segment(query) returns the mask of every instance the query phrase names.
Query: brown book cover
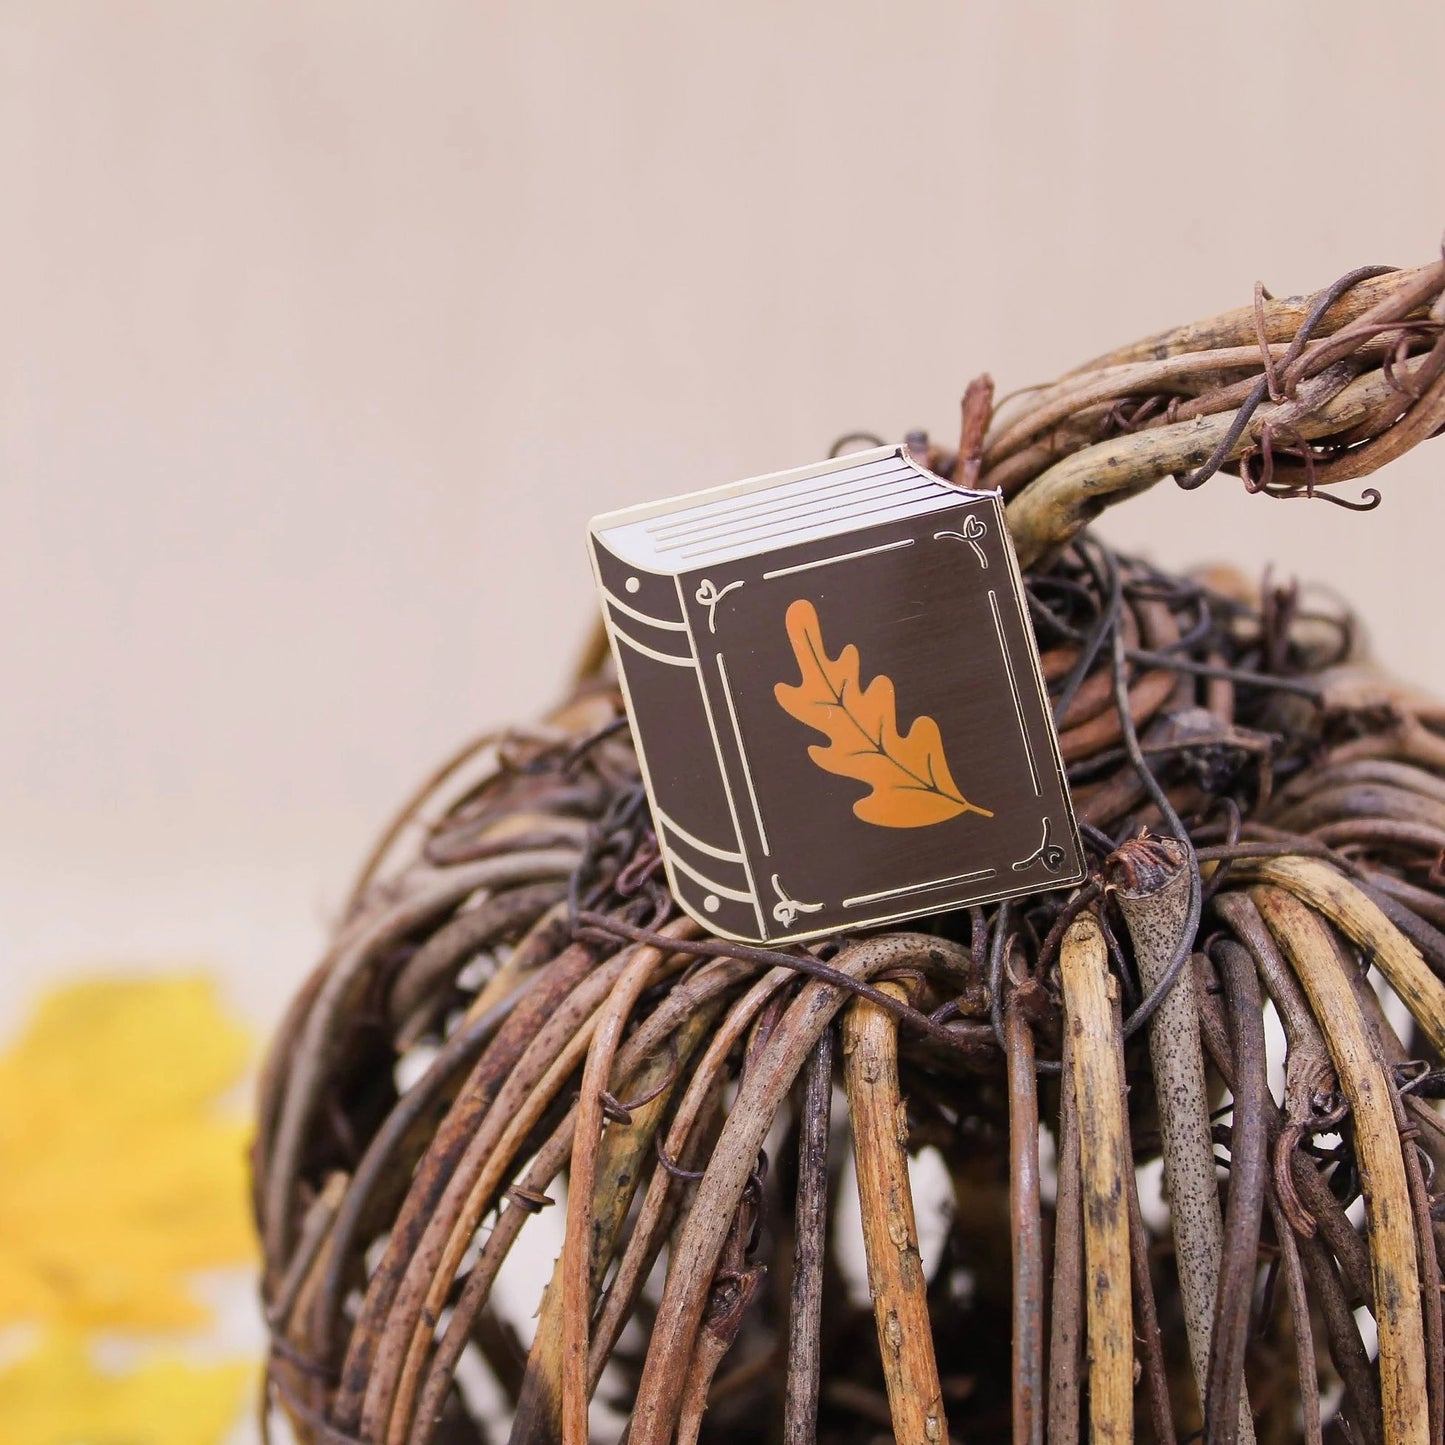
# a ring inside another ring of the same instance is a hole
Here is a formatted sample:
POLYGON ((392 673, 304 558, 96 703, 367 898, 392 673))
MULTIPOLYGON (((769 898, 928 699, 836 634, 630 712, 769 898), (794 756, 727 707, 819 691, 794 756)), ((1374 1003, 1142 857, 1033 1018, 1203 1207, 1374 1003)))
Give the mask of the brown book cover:
POLYGON ((682 907, 716 933, 752 941, 799 940, 1080 881, 1085 871, 1018 571, 998 494, 960 489, 919 467, 902 447, 845 455, 830 462, 596 517, 589 528, 592 560, 670 884, 682 907))

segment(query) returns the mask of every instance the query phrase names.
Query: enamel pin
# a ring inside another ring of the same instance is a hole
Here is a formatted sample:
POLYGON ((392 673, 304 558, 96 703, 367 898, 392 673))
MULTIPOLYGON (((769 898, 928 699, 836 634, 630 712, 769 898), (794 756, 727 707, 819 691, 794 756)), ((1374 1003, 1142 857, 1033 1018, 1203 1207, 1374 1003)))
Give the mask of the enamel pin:
POLYGON ((671 890, 684 909, 713 932, 740 940, 772 943, 812 938, 1079 882, 1085 870, 1017 565, 998 493, 962 490, 918 466, 900 445, 593 518, 589 550, 671 890))

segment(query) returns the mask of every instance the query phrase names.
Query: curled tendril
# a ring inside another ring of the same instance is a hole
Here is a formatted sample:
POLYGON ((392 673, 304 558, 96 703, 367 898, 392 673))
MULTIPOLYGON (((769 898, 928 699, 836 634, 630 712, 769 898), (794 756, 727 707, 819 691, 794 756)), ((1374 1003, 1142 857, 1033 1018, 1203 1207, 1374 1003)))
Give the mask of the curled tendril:
POLYGON ((1382 503, 1382 496, 1376 488, 1365 488, 1357 502, 1317 486, 1316 466, 1322 457, 1313 445, 1292 431, 1274 427, 1267 421, 1261 429, 1258 445, 1247 450, 1239 458, 1239 473, 1246 490, 1253 495, 1263 495, 1282 500, 1298 499, 1321 500, 1354 512, 1374 511, 1382 503), (1275 480, 1276 456, 1290 457, 1301 463, 1306 474, 1303 483, 1275 480), (1253 475, 1252 465, 1256 455, 1261 463, 1258 478, 1253 475), (1282 437, 1289 437, 1287 444, 1279 444, 1282 437))
POLYGON ((1318 490, 1311 492, 1304 489, 1296 488, 1291 490, 1271 490, 1266 494, 1283 499, 1295 497, 1325 501, 1353 512, 1369 512, 1375 510, 1382 502, 1381 492, 1374 488, 1364 488, 1359 500, 1353 500, 1328 491, 1318 490))

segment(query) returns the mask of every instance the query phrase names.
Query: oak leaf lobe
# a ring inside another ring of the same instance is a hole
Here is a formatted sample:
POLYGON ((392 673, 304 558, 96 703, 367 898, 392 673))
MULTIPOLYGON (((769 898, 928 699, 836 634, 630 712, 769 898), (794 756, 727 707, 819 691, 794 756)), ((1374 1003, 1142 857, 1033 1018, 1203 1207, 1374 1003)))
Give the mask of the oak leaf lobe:
POLYGON ((775 684, 775 699, 788 714, 828 738, 827 745, 811 745, 807 753, 816 766, 828 772, 868 784, 870 791, 852 805, 858 819, 879 826, 902 828, 929 826, 969 813, 991 818, 991 811, 969 802, 951 776, 937 721, 926 715, 918 716, 905 734, 898 727, 896 696, 892 679, 880 673, 862 687, 858 647, 848 643, 834 659, 826 650, 816 609, 810 601, 798 598, 788 608, 784 622, 800 672, 799 684, 775 684))

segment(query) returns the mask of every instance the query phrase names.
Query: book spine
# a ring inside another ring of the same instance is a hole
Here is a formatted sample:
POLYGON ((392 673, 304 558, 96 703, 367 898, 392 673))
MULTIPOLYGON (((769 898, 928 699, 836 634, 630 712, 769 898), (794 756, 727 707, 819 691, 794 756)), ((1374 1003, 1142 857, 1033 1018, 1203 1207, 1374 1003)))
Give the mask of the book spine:
POLYGON ((670 885, 681 907, 712 931, 755 941, 766 932, 719 753, 719 736, 705 695, 698 661, 676 578, 634 568, 610 552, 594 533, 591 549, 604 618, 621 684, 634 724, 634 735, 670 885))

